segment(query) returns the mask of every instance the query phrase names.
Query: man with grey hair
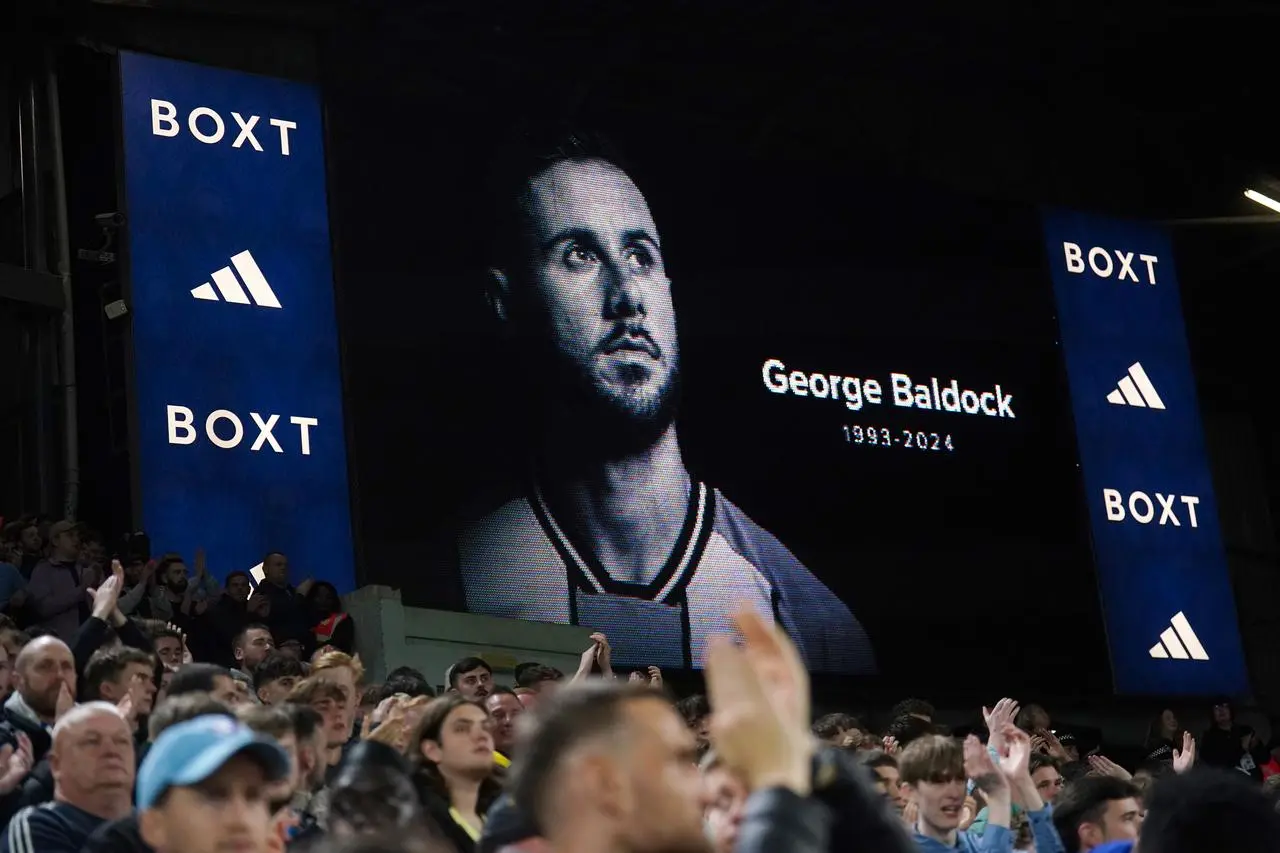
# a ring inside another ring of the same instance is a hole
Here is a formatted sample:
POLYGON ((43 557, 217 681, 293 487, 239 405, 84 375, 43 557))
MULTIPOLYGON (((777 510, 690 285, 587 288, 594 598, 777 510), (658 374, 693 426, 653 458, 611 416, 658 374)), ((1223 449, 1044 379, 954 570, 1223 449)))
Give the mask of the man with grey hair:
POLYGON ((79 853, 91 834, 103 823, 126 816, 131 811, 136 762, 131 728, 117 707, 105 702, 89 702, 66 711, 53 728, 49 759, 55 785, 54 801, 22 810, 10 821, 0 846, 0 853, 79 853))

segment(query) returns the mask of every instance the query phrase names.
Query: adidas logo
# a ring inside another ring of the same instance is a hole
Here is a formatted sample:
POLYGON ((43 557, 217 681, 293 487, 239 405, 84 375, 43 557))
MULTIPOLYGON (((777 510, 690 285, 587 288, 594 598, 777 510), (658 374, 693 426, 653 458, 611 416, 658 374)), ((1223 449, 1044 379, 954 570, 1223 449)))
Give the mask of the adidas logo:
POLYGON ((1120 379, 1116 389, 1108 394, 1107 401, 1113 405, 1145 407, 1164 411, 1166 407, 1139 361, 1135 362, 1128 370, 1127 375, 1120 379))
POLYGON ((1163 631, 1160 636, 1160 641, 1149 650, 1150 657, 1157 659, 1166 659, 1208 661, 1210 658, 1202 645, 1183 612, 1179 612, 1171 618, 1171 626, 1163 631))
POLYGON ((246 250, 231 257, 231 265, 220 269, 211 274, 212 283, 206 282, 191 290, 191 295, 197 300, 257 305, 261 307, 280 309, 282 306, 250 252, 246 250))

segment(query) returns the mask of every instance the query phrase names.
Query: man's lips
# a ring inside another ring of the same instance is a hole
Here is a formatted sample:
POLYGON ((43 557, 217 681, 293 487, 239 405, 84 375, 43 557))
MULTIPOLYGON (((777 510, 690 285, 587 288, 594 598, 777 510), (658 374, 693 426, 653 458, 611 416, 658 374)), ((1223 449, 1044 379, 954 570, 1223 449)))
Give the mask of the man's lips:
POLYGON ((655 359, 660 358, 660 350, 655 342, 646 335, 633 335, 629 334, 611 339, 601 350, 607 354, 623 351, 639 352, 644 353, 655 359))

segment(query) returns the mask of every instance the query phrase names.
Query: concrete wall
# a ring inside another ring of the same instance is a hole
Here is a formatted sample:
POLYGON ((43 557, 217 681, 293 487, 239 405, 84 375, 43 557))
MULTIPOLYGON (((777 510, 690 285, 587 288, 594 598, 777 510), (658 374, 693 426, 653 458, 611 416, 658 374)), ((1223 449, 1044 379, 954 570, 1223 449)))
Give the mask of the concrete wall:
POLYGON ((360 588, 342 599, 355 624, 356 647, 368 673, 367 680, 375 683, 384 679, 388 672, 400 666, 411 666, 422 671, 435 686, 443 685, 447 668, 461 658, 474 655, 483 658, 494 668, 496 682, 511 684, 515 664, 533 660, 559 669, 571 676, 577 669, 582 652, 590 646, 590 630, 582 627, 529 622, 403 606, 399 591, 381 585, 360 588))

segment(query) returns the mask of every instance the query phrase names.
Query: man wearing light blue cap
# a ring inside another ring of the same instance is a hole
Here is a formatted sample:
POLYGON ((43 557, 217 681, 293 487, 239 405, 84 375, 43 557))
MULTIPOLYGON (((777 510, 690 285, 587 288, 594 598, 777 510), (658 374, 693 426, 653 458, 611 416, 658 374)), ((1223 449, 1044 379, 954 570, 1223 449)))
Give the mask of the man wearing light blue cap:
POLYGON ((142 839, 158 853, 212 853, 216 851, 262 851, 271 828, 271 812, 267 792, 269 783, 289 779, 291 767, 288 755, 274 740, 257 734, 236 721, 222 716, 204 716, 170 727, 156 740, 138 771, 136 802, 142 839))

